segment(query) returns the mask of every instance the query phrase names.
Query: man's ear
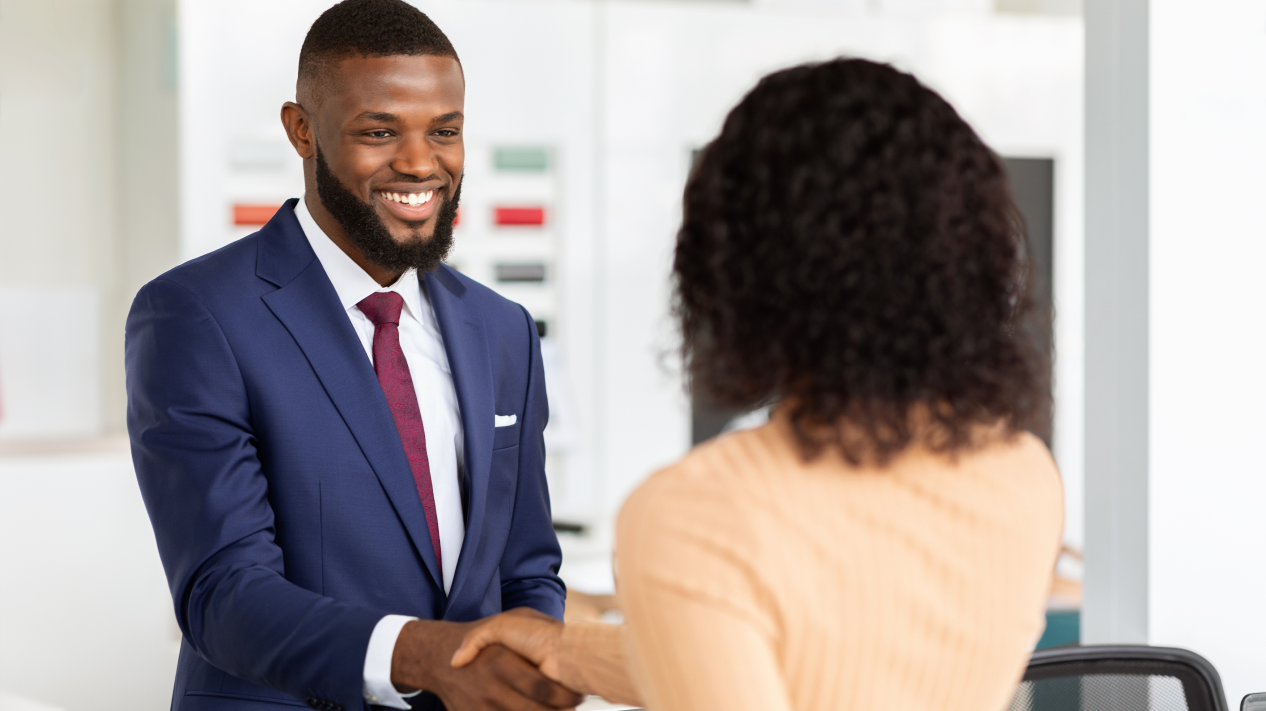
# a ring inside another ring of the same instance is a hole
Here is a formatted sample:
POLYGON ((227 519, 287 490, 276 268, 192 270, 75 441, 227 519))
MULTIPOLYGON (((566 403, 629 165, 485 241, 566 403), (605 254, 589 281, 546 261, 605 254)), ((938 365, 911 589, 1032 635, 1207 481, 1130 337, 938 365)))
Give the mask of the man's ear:
POLYGON ((306 160, 316 155, 314 129, 309 113, 301 106, 293 102, 284 102, 281 111, 281 121, 291 143, 300 157, 306 160))

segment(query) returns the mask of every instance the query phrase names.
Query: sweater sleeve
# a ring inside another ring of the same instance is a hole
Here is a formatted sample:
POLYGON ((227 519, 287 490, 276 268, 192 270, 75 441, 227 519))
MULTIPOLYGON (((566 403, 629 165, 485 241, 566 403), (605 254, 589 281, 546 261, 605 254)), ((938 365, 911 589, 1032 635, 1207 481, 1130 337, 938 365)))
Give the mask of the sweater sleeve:
POLYGON ((613 703, 641 706, 643 703, 629 676, 625 649, 627 634, 626 626, 592 622, 567 623, 564 630, 559 662, 561 679, 563 684, 582 693, 600 696, 613 703))
POLYGON ((629 630, 627 644, 631 673, 643 701, 656 711, 698 711, 702 709, 725 709, 729 711, 790 711, 791 702, 779 659, 777 625, 765 604, 761 584, 742 553, 742 533, 732 515, 712 497, 697 496, 686 486, 664 486, 652 481, 637 491, 621 511, 617 535, 619 597, 629 630))

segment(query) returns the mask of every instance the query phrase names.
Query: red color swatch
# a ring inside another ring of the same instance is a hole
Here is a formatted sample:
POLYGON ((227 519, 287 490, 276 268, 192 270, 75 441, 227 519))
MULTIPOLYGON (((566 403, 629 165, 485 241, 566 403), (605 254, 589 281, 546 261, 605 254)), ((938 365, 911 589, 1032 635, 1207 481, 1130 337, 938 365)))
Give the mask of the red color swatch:
POLYGON ((238 226, 253 226, 266 224, 281 206, 277 205, 260 205, 234 204, 233 209, 234 224, 238 226))
POLYGON ((545 221, 545 210, 541 207, 496 207, 494 213, 494 223, 499 226, 542 226, 545 221))

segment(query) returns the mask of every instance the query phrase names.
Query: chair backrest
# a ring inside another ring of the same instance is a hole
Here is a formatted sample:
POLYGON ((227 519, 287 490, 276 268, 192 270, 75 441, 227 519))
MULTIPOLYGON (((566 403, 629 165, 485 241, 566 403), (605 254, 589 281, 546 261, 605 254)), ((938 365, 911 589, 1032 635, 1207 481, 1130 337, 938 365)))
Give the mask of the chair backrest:
POLYGON ((1188 650, 1138 645, 1097 645, 1054 648, 1034 652, 1008 711, 1227 711, 1227 705, 1218 673, 1206 659, 1188 650))

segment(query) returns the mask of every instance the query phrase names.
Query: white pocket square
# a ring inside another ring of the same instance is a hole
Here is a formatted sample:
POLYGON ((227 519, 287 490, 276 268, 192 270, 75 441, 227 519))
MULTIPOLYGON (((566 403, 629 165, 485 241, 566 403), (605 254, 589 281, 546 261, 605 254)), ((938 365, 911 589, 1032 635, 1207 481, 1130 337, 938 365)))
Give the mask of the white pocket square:
POLYGON ((516 424, 517 420, 517 414, 512 414, 510 415, 494 415, 495 421, 495 427, 504 427, 516 424))

